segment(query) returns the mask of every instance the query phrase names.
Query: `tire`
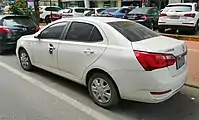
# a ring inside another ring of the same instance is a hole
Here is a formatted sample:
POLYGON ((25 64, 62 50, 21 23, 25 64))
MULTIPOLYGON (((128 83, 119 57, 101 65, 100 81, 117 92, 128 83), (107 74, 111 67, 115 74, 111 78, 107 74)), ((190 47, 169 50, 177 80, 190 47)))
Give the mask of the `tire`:
POLYGON ((151 30, 154 30, 154 23, 155 22, 151 21, 149 27, 151 30))
POLYGON ((0 51, 0 55, 3 55, 4 52, 1 50, 0 51))
POLYGON ((48 14, 45 18, 46 25, 47 24, 51 22, 50 17, 48 14))
POLYGON ((195 26, 192 31, 194 31, 191 33, 196 34, 198 31, 199 25, 199 21, 198 20, 195 26))
POLYGON ((158 30, 160 33, 164 33, 165 32, 165 28, 158 28, 158 30))
POLYGON ((117 90, 117 88, 110 77, 107 74, 103 73, 95 73, 89 78, 88 85, 88 90, 91 97, 96 104, 104 108, 110 108, 118 104, 118 103, 120 99, 119 94, 117 90), (105 96, 105 92, 106 94, 108 97, 105 96), (104 81, 102 82, 99 81, 104 81), (103 84, 100 84, 101 83, 103 84), (102 99, 103 98, 105 99, 102 99))
POLYGON ((21 49, 19 52, 19 58, 21 66, 25 71, 31 71, 33 68, 33 66, 31 62, 28 54, 25 49, 21 49))

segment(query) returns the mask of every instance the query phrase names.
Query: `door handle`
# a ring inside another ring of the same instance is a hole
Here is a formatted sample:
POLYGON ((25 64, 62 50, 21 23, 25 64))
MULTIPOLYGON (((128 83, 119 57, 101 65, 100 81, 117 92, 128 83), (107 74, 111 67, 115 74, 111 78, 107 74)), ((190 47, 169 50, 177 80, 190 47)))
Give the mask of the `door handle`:
POLYGON ((55 48, 52 44, 49 44, 48 48, 52 50, 56 49, 55 48))
POLYGON ((49 50, 49 54, 52 54, 53 52, 54 49, 55 51, 55 47, 51 44, 48 45, 49 50))
POLYGON ((85 51, 84 49, 84 53, 89 54, 93 54, 94 52, 94 51, 90 49, 86 49, 85 51))

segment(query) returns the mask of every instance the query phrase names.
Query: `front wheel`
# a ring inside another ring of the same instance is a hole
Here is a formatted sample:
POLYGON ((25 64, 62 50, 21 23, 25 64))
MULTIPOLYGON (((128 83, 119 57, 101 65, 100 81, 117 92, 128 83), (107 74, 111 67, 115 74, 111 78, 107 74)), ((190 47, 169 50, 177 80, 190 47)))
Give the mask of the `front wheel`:
POLYGON ((89 80, 88 85, 88 90, 90 94, 90 95, 94 101, 95 103, 104 108, 108 108, 112 107, 118 103, 119 101, 119 94, 115 85, 112 80, 107 74, 101 73, 96 73, 92 75, 89 80))
POLYGON ((160 33, 164 33, 165 32, 165 28, 158 28, 158 30, 160 33))
POLYGON ((33 70, 32 69, 33 67, 28 54, 25 49, 21 49, 19 52, 19 57, 20 63, 23 69, 27 71, 33 70))

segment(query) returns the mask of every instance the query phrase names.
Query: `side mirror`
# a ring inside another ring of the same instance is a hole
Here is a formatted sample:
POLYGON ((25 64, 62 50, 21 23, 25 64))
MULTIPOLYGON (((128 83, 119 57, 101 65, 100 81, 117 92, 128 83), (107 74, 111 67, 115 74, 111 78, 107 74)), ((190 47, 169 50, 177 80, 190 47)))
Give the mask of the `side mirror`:
POLYGON ((41 33, 36 33, 34 36, 34 38, 39 38, 40 34, 41 33))

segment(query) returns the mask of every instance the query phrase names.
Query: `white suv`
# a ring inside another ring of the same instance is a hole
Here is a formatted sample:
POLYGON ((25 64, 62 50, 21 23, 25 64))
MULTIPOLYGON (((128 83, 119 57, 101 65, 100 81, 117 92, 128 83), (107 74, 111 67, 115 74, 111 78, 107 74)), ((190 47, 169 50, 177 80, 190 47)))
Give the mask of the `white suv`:
POLYGON ((160 15, 158 24, 159 28, 159 32, 165 32, 165 29, 169 28, 177 30, 177 29, 181 31, 190 30, 194 32, 192 33, 196 33, 198 31, 199 25, 199 12, 198 8, 197 3, 175 3, 167 5, 161 13, 160 15))
POLYGON ((40 18, 41 20, 50 21, 50 15, 52 10, 52 15, 53 13, 56 14, 61 14, 58 12, 62 9, 60 7, 54 6, 39 6, 40 18))

